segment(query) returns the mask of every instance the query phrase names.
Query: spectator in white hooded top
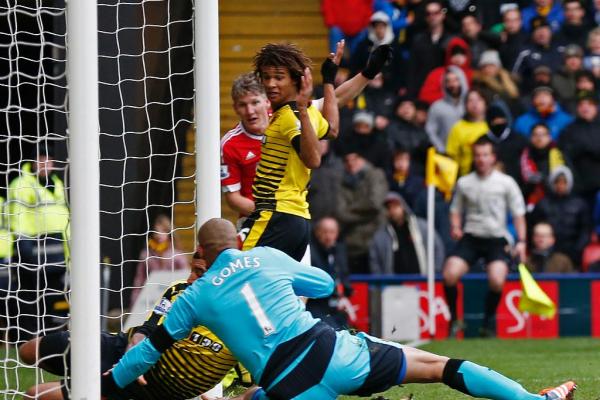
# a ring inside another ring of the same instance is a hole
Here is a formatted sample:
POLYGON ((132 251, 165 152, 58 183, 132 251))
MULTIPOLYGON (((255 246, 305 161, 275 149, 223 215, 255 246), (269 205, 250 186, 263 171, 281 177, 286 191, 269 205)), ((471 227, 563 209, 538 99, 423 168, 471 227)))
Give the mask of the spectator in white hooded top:
POLYGON ((464 99, 468 91, 468 84, 465 76, 463 72, 459 67, 449 66, 444 76, 443 89, 444 97, 432 104, 429 110, 425 129, 432 143, 439 152, 445 152, 448 135, 450 130, 454 124, 462 118, 465 112, 464 99))
POLYGON ((394 35, 391 22, 389 16, 383 11, 377 11, 371 17, 367 36, 358 43, 352 53, 350 59, 350 70, 352 75, 359 73, 365 66, 373 50, 382 45, 388 45, 392 48, 393 59, 383 67, 382 72, 386 87, 395 92, 396 91, 400 81, 404 81, 405 77, 401 75, 403 64, 400 46, 394 35))

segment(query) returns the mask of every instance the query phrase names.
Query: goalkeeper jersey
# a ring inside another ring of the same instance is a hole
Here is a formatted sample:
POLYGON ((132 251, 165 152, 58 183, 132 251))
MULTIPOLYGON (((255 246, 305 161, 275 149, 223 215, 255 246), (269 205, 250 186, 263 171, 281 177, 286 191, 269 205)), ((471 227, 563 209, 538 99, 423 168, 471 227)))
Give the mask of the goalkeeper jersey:
MULTIPOLYGON (((183 337, 164 352, 154 367, 144 374, 154 399, 187 399, 195 397, 209 390, 221 381, 230 370, 236 365, 237 361, 230 351, 217 336, 203 326, 195 326, 187 335, 183 337)), ((155 326, 162 323, 165 315, 171 308, 175 300, 190 284, 184 281, 178 281, 168 288, 149 315, 147 320, 141 328, 142 333, 149 334, 155 326)))
MULTIPOLYGON (((277 211, 295 215, 309 219, 310 215, 306 199, 307 187, 310 177, 310 169, 305 166, 299 155, 299 144, 301 124, 295 102, 289 102, 275 110, 271 118, 270 124, 265 132, 261 149, 261 157, 256 172, 253 189, 256 211, 277 211)), ((318 138, 322 138, 327 134, 329 127, 328 123, 315 106, 312 104, 307 108, 311 123, 318 138)))
MULTIPOLYGON (((332 278, 321 269, 299 263, 279 250, 267 247, 257 247, 247 251, 229 249, 222 252, 202 278, 195 281, 178 299, 165 319, 164 326, 171 337, 177 340, 188 337, 193 328, 198 325, 210 326, 212 331, 222 339, 258 382, 262 375, 264 367, 278 345, 296 337, 314 326, 318 321, 308 312, 298 296, 318 298, 330 295, 335 287, 332 278)), ((159 358, 160 354, 149 340, 145 339, 123 357, 113 372, 113 378, 119 387, 123 387, 145 371, 159 358)))

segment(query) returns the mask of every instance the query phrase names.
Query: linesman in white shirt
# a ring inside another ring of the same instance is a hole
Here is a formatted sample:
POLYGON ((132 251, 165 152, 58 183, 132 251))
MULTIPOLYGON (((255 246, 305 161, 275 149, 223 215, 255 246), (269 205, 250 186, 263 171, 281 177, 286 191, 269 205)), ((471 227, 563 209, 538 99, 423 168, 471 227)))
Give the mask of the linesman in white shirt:
POLYGON ((496 169, 496 155, 493 143, 484 135, 473 144, 474 171, 458 180, 450 212, 451 237, 458 242, 453 252, 444 264, 443 271, 446 298, 451 314, 450 336, 454 336, 464 328, 464 322, 457 320, 456 306, 458 290, 456 286, 463 275, 480 260, 484 260, 489 286, 485 301, 485 311, 483 323, 480 332, 480 336, 493 336, 491 325, 495 317, 502 291, 508 272, 511 259, 511 238, 506 225, 507 218, 509 211, 512 216, 517 234, 517 240, 512 253, 524 262, 526 249, 526 237, 525 206, 522 194, 514 179, 496 169))

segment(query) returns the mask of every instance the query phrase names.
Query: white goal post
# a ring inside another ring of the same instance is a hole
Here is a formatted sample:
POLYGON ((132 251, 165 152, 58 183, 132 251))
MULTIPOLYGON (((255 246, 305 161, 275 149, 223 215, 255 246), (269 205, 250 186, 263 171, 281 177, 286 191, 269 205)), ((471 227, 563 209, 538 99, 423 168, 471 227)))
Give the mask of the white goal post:
POLYGON ((68 1, 67 6, 67 80, 69 91, 69 110, 68 123, 70 146, 69 150, 71 173, 71 235, 70 239, 71 259, 71 295, 70 299, 71 361, 71 395, 73 399, 96 399, 100 397, 100 256, 99 203, 100 199, 99 172, 99 116, 98 63, 98 32, 97 5, 95 1, 68 1))
MULTIPOLYGON (((69 1, 67 5, 67 60, 70 103, 69 114, 71 148, 72 188, 71 208, 72 216, 72 235, 71 240, 73 265, 85 265, 86 260, 100 260, 99 240, 100 236, 99 226, 98 125, 98 81, 97 63, 98 47, 97 2, 69 1)), ((197 206, 197 226, 211 218, 220 216, 219 140, 220 124, 219 101, 219 55, 218 0, 194 0, 195 67, 196 164, 197 206)), ((100 369, 100 268, 92 272, 74 268, 71 273, 72 395, 74 399, 99 399, 100 369)))

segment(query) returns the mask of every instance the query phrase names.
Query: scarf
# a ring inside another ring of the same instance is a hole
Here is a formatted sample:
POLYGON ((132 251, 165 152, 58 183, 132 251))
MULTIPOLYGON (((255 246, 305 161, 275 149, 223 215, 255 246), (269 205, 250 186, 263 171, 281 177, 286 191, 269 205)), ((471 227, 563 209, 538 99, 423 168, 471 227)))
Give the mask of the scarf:
POLYGON ((163 242, 159 242, 152 238, 151 237, 148 241, 148 248, 157 254, 162 254, 171 247, 171 243, 170 240, 165 241, 163 242))
POLYGON ((539 15, 543 17, 547 17, 551 11, 552 9, 552 5, 544 7, 537 7, 536 9, 539 15))
POLYGON ((553 141, 546 150, 544 149, 547 154, 548 160, 548 171, 540 171, 539 167, 535 161, 532 153, 535 150, 530 147, 525 148, 521 155, 521 174, 525 182, 534 185, 533 189, 529 194, 526 200, 528 208, 530 208, 537 204, 545 195, 545 175, 549 173, 559 166, 564 165, 564 160, 562 154, 553 141))

